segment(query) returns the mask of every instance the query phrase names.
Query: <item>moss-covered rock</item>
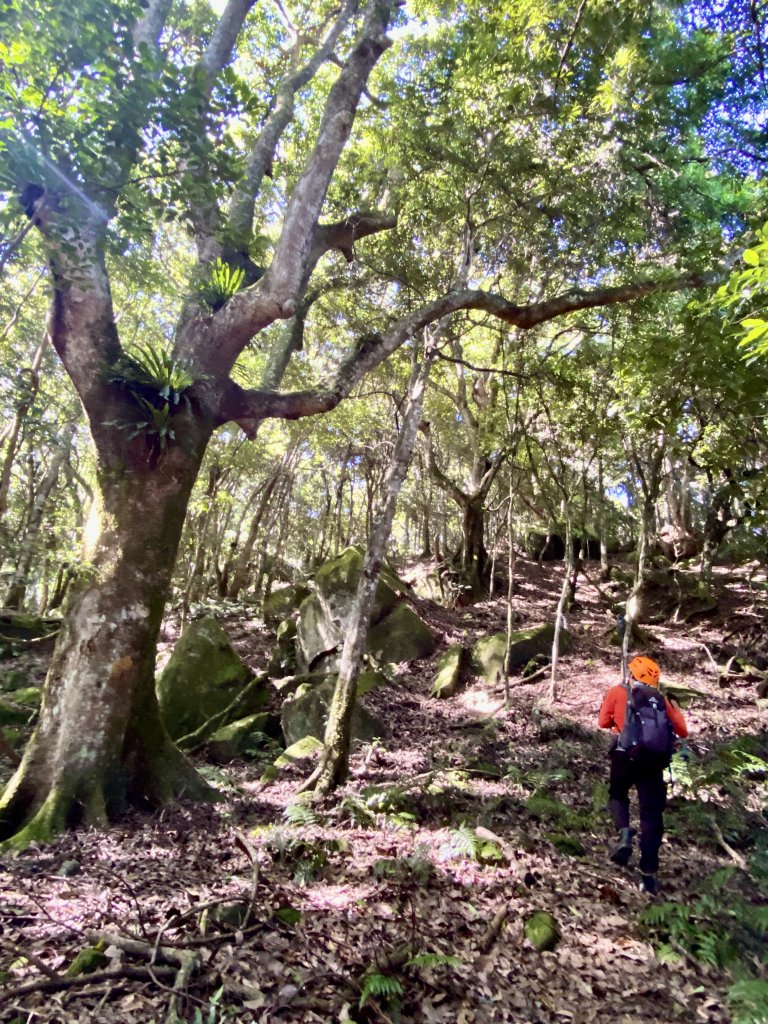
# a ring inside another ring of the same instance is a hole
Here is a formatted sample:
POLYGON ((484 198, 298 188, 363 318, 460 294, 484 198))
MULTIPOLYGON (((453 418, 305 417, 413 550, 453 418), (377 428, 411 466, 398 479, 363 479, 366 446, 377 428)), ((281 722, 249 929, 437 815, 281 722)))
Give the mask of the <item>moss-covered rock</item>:
POLYGON ((628 587, 632 586, 634 582, 634 572, 630 570, 617 565, 612 565, 609 569, 609 577, 610 581, 617 582, 628 587))
POLYGON ((368 630, 368 651, 373 654, 381 661, 388 663, 410 662, 428 657, 433 653, 436 647, 436 639, 432 631, 414 611, 406 603, 398 605, 382 622, 368 630))
POLYGON ((0 725, 6 725, 23 724, 29 721, 31 714, 39 707, 41 699, 41 689, 36 687, 28 687, 13 692, 0 699, 0 725))
POLYGON ((0 615, 0 639, 7 639, 21 641, 27 641, 51 636, 57 632, 61 624, 59 619, 42 617, 4 609, 0 615))
MULTIPOLYGON (((315 589, 329 615, 338 622, 346 622, 351 604, 354 599, 363 564, 364 552, 359 547, 348 547, 336 557, 323 564, 317 571, 314 578, 315 589)), ((380 573, 370 623, 376 623, 386 616, 395 606, 398 596, 407 593, 407 587, 388 567, 383 566, 380 573)))
POLYGON ((425 576, 419 578, 413 582, 413 593, 420 598, 433 601, 434 603, 441 604, 445 601, 445 589, 438 570, 434 570, 425 576))
POLYGON ((324 743, 315 736, 308 735, 301 738, 293 743, 283 751, 274 762, 275 767, 282 768, 303 760, 323 749, 324 743))
POLYGON ((275 734, 274 716, 263 711, 235 721, 216 730, 207 741, 208 756, 211 761, 222 764, 241 756, 249 749, 256 745, 260 736, 263 740, 270 733, 275 734))
MULTIPOLYGON (((512 634, 510 653, 510 668, 517 668, 525 665, 539 655, 550 656, 554 635, 554 624, 548 623, 512 634)), ((498 633, 477 642, 473 652, 473 662, 475 671, 489 685, 495 683, 498 674, 503 674, 503 669, 507 638, 507 633, 498 633)), ((560 653, 566 653, 570 648, 572 640, 570 633, 563 628, 560 633, 560 653)))
MULTIPOLYGON (((213 716, 224 711, 252 677, 252 673, 233 649, 224 630, 213 617, 208 616, 189 624, 179 640, 168 663, 157 679, 157 691, 162 715, 170 735, 175 739, 193 732, 213 716)), ((254 688, 249 700, 249 707, 239 708, 239 713, 254 713, 262 707, 268 696, 266 686, 254 688)))
POLYGON ((300 583, 285 586, 271 592, 269 596, 264 600, 262 611, 265 622, 275 624, 286 618, 299 608, 300 604, 310 593, 309 588, 306 584, 300 583))
POLYGON ((525 920, 524 929, 525 938, 540 952, 554 950, 561 937, 557 922, 551 914, 545 911, 536 911, 525 920))
POLYGON ((383 673, 374 669, 366 669, 359 674, 357 684, 357 693, 360 698, 375 689, 381 686, 386 686, 389 681, 383 673))
POLYGON ((96 972, 106 966, 109 962, 108 958, 104 955, 103 949, 98 946, 84 948, 78 953, 66 971, 66 977, 76 977, 96 972))
MULTIPOLYGON (((323 740, 328 712, 336 684, 336 677, 327 677, 324 681, 313 685, 284 703, 281 712, 281 723, 286 742, 289 746, 306 736, 313 736, 319 740, 323 740)), ((367 741, 385 734, 384 724, 357 700, 352 717, 352 737, 367 741)))
MULTIPOLYGON (((364 553, 360 548, 350 547, 319 567, 314 578, 315 592, 302 602, 299 609, 298 636, 299 649, 306 667, 312 667, 319 657, 338 648, 343 642, 347 624, 362 569, 364 553)), ((384 565, 379 578, 370 623, 375 625, 393 610, 400 596, 407 593, 407 585, 397 577, 391 569, 384 565)))
POLYGON ((462 644, 454 644, 449 647, 437 661, 437 674, 433 677, 431 695, 439 699, 447 698, 453 695, 465 680, 471 666, 471 659, 468 651, 462 644))
POLYGON ((340 626, 328 614, 318 594, 312 593, 300 605, 297 627, 297 652, 300 656, 300 667, 311 668, 321 655, 336 650, 343 638, 340 626))
POLYGON ((297 670, 297 626, 295 620, 287 619, 280 624, 277 631, 275 644, 273 648, 267 670, 269 676, 274 679, 294 675, 297 670))

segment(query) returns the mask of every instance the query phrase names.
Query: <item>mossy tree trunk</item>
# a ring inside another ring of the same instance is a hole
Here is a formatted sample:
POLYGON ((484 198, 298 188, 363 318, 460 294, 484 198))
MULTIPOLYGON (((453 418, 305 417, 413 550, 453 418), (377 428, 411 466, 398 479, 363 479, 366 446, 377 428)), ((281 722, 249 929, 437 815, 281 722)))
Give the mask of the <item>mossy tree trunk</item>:
POLYGON ((178 797, 201 798, 212 792, 168 737, 160 716, 154 686, 156 644, 188 501, 211 428, 197 425, 197 436, 187 436, 188 444, 153 453, 141 440, 128 445, 128 460, 123 457, 125 442, 107 427, 94 428, 99 450, 98 491, 89 530, 85 579, 69 598, 67 612, 48 675, 39 722, 18 769, 0 800, 0 838, 20 847, 34 839, 43 840, 67 826, 100 824, 129 805, 155 808, 178 797))

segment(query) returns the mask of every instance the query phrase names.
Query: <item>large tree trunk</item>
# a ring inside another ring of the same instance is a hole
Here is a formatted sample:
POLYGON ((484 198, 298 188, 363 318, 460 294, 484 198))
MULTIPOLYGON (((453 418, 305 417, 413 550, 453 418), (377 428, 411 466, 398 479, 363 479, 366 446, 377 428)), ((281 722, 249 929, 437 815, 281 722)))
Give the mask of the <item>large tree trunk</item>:
POLYGON ((94 538, 85 554, 90 573, 85 583, 69 597, 67 612, 47 679, 39 722, 18 770, 0 800, 0 838, 19 848, 34 840, 44 840, 67 826, 102 823, 128 806, 157 807, 181 796, 200 798, 212 792, 171 742, 160 717, 154 683, 156 642, 189 497, 207 439, 204 435, 196 445, 175 445, 149 461, 143 442, 133 441, 122 468, 113 456, 99 461, 97 498, 88 531, 94 538))
POLYGON ((485 492, 480 496, 468 501, 463 505, 461 566, 464 585, 470 588, 470 592, 473 599, 480 597, 487 591, 487 567, 488 557, 485 545, 485 492))

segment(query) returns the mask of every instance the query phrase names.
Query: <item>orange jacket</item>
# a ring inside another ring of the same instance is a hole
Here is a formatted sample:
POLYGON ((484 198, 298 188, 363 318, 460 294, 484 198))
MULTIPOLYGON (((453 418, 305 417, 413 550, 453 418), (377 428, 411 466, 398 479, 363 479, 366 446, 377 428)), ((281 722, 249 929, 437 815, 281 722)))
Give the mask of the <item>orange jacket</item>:
MULTIPOLYGON (((608 690, 604 698, 598 717, 598 725, 602 728, 611 729, 616 733, 620 733, 624 727, 627 698, 627 688, 621 684, 617 684, 608 690)), ((674 704, 665 698, 666 709, 675 732, 677 736, 684 738, 688 736, 688 728, 681 710, 674 704)))

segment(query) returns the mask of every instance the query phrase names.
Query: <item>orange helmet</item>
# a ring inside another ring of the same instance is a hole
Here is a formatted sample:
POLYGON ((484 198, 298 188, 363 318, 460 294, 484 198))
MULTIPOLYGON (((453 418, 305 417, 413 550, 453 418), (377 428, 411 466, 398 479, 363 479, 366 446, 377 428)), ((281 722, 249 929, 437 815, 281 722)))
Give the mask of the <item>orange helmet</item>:
POLYGON ((628 668, 635 680, 650 686, 658 686, 660 677, 660 668, 658 664, 651 659, 644 656, 638 656, 628 663, 628 668))

